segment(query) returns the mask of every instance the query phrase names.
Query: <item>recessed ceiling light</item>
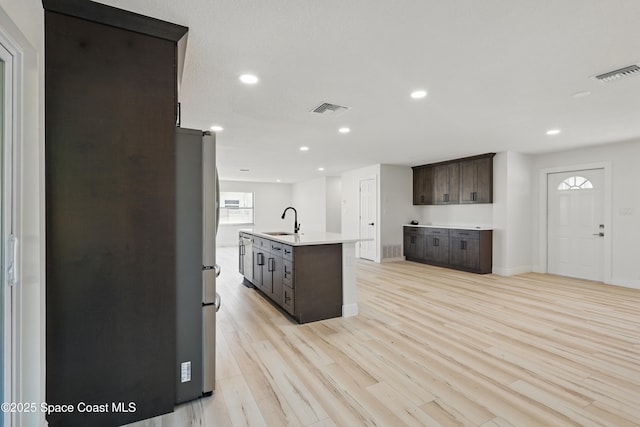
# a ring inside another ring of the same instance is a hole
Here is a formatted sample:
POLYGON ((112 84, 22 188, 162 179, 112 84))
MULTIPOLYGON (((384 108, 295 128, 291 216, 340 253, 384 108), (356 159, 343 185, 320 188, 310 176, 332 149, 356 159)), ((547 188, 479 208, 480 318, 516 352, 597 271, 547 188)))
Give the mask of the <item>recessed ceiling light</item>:
POLYGON ((319 167, 318 170, 319 171, 323 171, 326 170, 322 167, 319 167))
POLYGON ((211 132, 212 131, 219 132, 224 130, 225 129, 221 126, 217 125, 214 125, 210 127, 211 132))
POLYGON ((348 127, 342 127, 338 129, 338 132, 341 133, 345 134, 350 132, 352 130, 348 127))
POLYGON ((279 183, 282 181, 279 179, 278 179, 275 181, 279 183))
POLYGON ((586 97, 591 95, 591 92, 587 90, 583 91, 580 91, 573 94, 572 93, 572 97, 577 98, 581 98, 586 97))
POLYGON ((246 84, 256 84, 258 81, 258 77, 254 75, 250 74, 244 74, 239 77, 240 81, 246 84))
POLYGON ((309 149, 310 148, 306 146, 302 146, 298 149, 300 149, 300 151, 308 151, 309 149))
POLYGON ((414 99, 420 99, 426 97, 427 93, 426 91, 422 90, 417 90, 413 92, 412 92, 410 96, 414 99))
POLYGON ((546 132, 547 135, 556 135, 560 133, 562 131, 559 129, 551 129, 546 132))

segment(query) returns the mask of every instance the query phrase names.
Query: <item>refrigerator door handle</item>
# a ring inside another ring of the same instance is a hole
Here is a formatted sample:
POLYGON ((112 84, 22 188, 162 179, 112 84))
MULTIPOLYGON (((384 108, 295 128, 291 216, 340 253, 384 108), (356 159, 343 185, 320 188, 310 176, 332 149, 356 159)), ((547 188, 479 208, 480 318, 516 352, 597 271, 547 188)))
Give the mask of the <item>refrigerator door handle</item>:
POLYGON ((220 295, 216 292, 215 299, 215 311, 218 312, 221 306, 221 299, 220 295))
POLYGON ((220 277, 219 276, 221 272, 221 267, 217 264, 215 264, 214 268, 216 272, 216 277, 220 277))

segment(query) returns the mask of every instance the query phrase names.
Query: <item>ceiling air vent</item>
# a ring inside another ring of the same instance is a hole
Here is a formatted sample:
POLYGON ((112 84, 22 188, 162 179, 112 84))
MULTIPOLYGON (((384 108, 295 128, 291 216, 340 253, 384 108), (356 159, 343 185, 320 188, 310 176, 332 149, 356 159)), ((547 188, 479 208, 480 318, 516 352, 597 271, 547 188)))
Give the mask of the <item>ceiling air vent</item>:
POLYGON ((324 102, 319 105, 310 111, 312 112, 321 114, 330 113, 337 113, 342 112, 350 108, 348 107, 324 102))
POLYGON ((636 64, 629 66, 616 70, 605 73, 595 76, 595 78, 603 82, 608 82, 622 78, 629 77, 634 75, 640 73, 640 67, 636 64))

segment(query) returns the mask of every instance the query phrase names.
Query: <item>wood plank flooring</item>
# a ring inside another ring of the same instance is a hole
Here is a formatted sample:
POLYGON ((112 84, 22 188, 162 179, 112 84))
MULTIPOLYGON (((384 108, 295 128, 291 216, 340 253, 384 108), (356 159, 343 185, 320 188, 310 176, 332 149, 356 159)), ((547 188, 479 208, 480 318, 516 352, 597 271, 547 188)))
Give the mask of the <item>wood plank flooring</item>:
POLYGON ((218 284, 223 306, 218 314, 217 387, 214 396, 181 406, 175 413, 136 424, 140 427, 207 426, 492 426, 640 426, 640 291, 568 278, 533 273, 511 277, 477 275, 408 262, 378 264, 359 260, 357 277, 359 316, 297 325, 256 292, 241 285, 241 277, 237 272, 237 248, 220 248, 218 257, 223 269, 218 284))

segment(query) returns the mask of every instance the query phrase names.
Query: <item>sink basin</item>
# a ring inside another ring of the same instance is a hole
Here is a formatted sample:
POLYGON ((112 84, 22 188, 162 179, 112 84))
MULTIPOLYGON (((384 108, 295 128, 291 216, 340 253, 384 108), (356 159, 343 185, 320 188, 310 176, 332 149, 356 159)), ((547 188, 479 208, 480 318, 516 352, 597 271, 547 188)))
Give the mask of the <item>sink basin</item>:
POLYGON ((265 234, 273 236, 274 236, 293 235, 294 233, 277 231, 275 232, 266 232, 262 233, 265 234))

